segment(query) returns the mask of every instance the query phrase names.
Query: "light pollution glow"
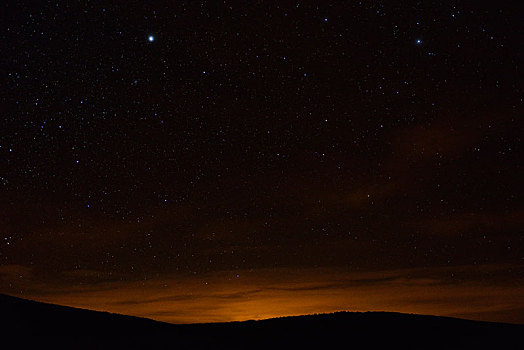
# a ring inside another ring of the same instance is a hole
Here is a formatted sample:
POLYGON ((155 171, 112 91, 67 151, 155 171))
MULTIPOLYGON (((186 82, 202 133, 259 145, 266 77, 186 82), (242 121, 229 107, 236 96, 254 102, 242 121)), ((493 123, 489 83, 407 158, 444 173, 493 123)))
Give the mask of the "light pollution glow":
MULTIPOLYGON (((444 268, 397 270, 374 272, 345 272, 340 270, 315 268, 298 270, 282 268, 275 270, 232 271, 193 276, 165 276, 161 278, 132 282, 114 281, 85 286, 47 288, 44 284, 37 286, 40 292, 27 291, 26 297, 57 304, 151 318, 156 320, 174 323, 193 323, 235 321, 338 311, 388 311, 461 317, 480 320, 515 322, 522 322, 521 316, 524 305, 522 298, 524 290, 523 285, 503 283, 497 285, 483 281, 482 274, 503 270, 508 267, 501 265, 444 268), (465 277, 459 282, 446 278, 451 274, 465 277)), ((6 273, 6 267, 1 272, 6 273)))

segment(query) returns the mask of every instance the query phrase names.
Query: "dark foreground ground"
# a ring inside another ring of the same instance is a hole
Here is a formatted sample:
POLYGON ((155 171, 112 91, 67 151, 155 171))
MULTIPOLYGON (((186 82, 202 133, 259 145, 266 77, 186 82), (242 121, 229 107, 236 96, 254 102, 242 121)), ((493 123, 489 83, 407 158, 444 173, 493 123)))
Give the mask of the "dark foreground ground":
POLYGON ((1 335, 0 348, 11 348, 54 349, 59 348, 80 349, 126 349, 130 348, 157 349, 200 349, 235 348, 300 349, 304 348, 333 349, 393 348, 391 347, 426 349, 430 348, 447 349, 453 348, 476 349, 480 348, 507 349, 524 349, 524 325, 515 325, 472 321, 454 318, 379 312, 355 313, 351 312, 278 318, 260 321, 183 325, 173 325, 147 319, 40 303, 0 294, 1 335))

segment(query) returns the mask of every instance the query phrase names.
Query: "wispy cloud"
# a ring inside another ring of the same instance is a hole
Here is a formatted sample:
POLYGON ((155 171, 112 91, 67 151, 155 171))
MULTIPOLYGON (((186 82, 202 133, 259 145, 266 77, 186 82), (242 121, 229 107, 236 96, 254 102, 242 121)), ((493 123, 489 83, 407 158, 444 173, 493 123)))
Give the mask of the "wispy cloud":
MULTIPOLYGON (((377 310, 441 315, 464 316, 476 319, 484 319, 504 321, 503 317, 509 310, 524 309, 524 303, 521 296, 524 291, 524 281, 519 280, 515 283, 507 283, 508 278, 502 278, 500 283, 486 282, 485 275, 508 274, 508 266, 502 265, 442 267, 440 268, 358 272, 331 268, 305 269, 270 269, 229 271, 197 276, 167 275, 144 281, 114 281, 92 285, 88 288, 78 285, 51 287, 33 275, 32 280, 21 281, 15 288, 28 290, 26 296, 53 303, 153 318, 159 320, 177 323, 208 322, 253 319, 343 310, 360 311, 377 310), (501 311, 499 319, 493 319, 496 310, 501 311)), ((18 271, 18 267, 3 267, 3 273, 18 271)), ((508 321, 523 320, 521 314, 508 321)))

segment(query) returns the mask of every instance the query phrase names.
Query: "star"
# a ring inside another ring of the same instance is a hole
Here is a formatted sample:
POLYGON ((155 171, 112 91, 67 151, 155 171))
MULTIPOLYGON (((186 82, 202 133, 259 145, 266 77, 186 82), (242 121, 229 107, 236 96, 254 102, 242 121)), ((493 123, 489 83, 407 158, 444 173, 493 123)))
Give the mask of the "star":
POLYGON ((150 42, 153 42, 155 39, 153 35, 151 35, 148 37, 148 41, 150 42))
POLYGON ((422 40, 421 39, 417 39, 416 42, 417 46, 418 45, 422 44, 422 40))

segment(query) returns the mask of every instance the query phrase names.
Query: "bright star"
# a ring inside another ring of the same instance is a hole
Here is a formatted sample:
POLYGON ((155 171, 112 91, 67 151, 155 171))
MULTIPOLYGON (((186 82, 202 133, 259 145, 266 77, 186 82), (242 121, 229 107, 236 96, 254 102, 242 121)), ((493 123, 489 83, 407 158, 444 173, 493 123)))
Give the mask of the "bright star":
POLYGON ((155 39, 153 35, 151 35, 148 37, 148 41, 150 42, 153 42, 155 39))

